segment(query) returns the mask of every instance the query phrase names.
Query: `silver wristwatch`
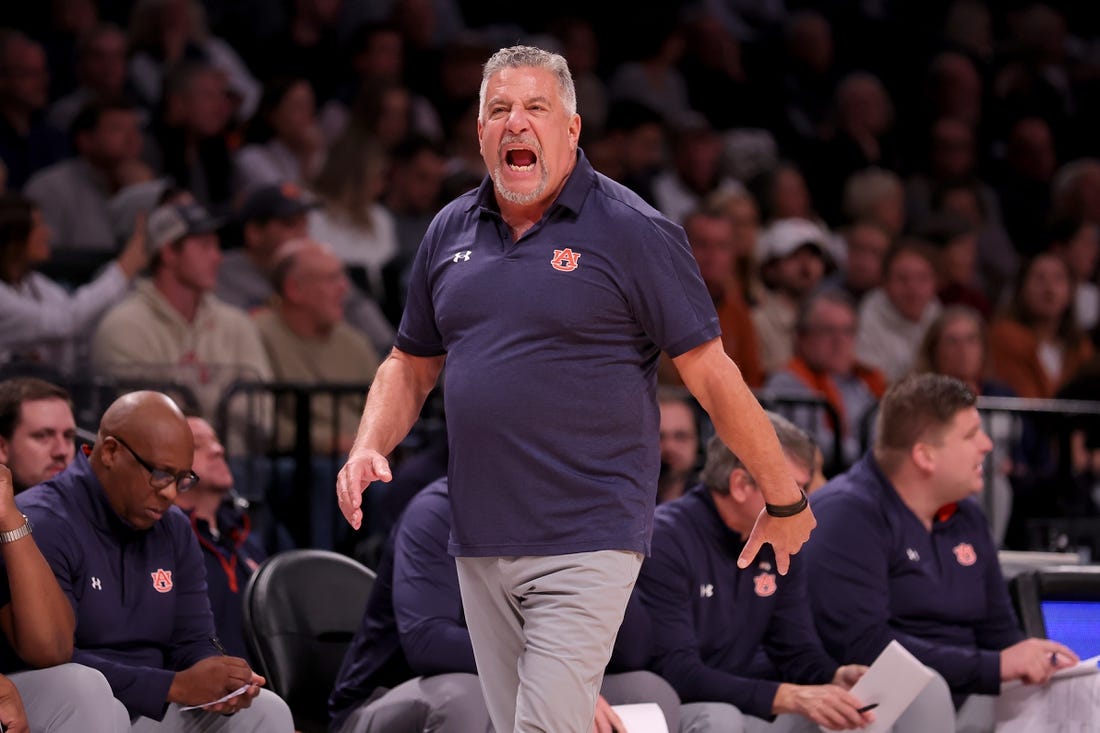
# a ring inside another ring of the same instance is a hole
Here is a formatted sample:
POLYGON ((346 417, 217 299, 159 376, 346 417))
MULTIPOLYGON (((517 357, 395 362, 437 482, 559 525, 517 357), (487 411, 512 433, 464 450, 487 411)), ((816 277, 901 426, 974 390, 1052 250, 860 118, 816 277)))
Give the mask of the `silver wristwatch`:
POLYGON ((11 543, 31 534, 33 530, 30 520, 23 514, 24 524, 13 530, 0 532, 0 544, 6 544, 11 543))

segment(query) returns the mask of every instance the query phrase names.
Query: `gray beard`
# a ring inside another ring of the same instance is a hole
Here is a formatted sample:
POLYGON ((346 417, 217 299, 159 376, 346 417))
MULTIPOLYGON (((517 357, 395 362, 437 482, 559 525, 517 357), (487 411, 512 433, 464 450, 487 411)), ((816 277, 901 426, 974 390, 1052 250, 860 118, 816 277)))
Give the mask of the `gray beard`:
POLYGON ((520 193, 507 188, 504 184, 500 165, 493 170, 491 177, 497 192, 504 200, 517 205, 529 205, 539 200, 545 193, 548 183, 548 172, 545 167, 541 167, 541 174, 539 183, 534 190, 527 193, 520 193))

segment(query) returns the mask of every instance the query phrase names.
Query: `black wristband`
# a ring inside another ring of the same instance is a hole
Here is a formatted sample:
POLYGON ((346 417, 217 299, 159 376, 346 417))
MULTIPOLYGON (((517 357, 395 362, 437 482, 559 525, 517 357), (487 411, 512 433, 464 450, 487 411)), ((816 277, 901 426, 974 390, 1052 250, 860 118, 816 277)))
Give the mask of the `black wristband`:
POLYGON ((800 488, 801 498, 792 504, 781 505, 777 505, 765 503, 765 509, 768 515, 778 518, 784 518, 793 516, 799 514, 807 508, 808 504, 808 500, 805 491, 800 488))

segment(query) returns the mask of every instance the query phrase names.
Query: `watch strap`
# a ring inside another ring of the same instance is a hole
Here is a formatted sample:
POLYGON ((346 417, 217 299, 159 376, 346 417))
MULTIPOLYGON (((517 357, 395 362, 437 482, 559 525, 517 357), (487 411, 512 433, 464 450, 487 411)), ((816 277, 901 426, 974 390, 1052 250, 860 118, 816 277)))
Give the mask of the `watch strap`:
POLYGON ((24 523, 15 529, 8 531, 0 531, 0 544, 9 544, 31 534, 33 530, 30 522, 26 515, 23 515, 24 523))

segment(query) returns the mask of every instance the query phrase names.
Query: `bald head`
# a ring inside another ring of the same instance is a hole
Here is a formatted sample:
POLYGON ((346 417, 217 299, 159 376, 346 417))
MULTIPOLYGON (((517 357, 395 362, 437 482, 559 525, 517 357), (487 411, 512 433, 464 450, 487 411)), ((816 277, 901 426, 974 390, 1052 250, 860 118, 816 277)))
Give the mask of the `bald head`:
POLYGON ((190 438, 191 432, 186 419, 176 403, 165 394, 153 391, 137 391, 121 396, 107 408, 101 420, 99 434, 101 439, 106 435, 121 435, 142 437, 144 442, 174 441, 185 437, 190 438))
POLYGON ((187 489, 197 478, 191 473, 194 441, 191 429, 180 409, 169 397, 159 392, 140 391, 122 395, 107 409, 101 421, 96 443, 89 460, 110 505, 123 521, 139 530, 149 529, 168 512, 180 488, 187 489))

